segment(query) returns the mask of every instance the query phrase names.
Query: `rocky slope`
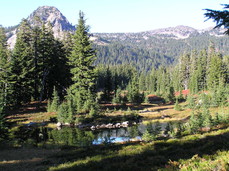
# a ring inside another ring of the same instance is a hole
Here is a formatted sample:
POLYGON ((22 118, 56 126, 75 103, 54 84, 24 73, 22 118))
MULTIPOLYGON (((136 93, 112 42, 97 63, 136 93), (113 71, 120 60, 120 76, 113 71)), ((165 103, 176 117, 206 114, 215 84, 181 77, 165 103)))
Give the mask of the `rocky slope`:
POLYGON ((210 36, 221 37, 225 37, 224 33, 226 29, 217 29, 209 28, 201 30, 198 30, 191 27, 181 25, 176 27, 171 27, 142 32, 134 33, 97 33, 93 34, 94 36, 92 39, 99 44, 104 45, 108 43, 108 42, 119 41, 132 40, 137 43, 143 40, 147 40, 151 38, 168 39, 173 39, 177 40, 203 36, 203 35, 210 36))
MULTIPOLYGON (((39 17, 42 22, 46 23, 50 22, 53 27, 54 36, 57 38, 61 38, 63 35, 65 31, 71 31, 75 30, 75 27, 71 25, 64 15, 55 7, 51 6, 44 6, 37 8, 34 12, 27 17, 28 22, 33 26, 40 25, 36 18, 39 17)), ((16 38, 17 28, 7 33, 8 37, 8 41, 9 47, 12 49, 14 47, 16 40, 16 38)))

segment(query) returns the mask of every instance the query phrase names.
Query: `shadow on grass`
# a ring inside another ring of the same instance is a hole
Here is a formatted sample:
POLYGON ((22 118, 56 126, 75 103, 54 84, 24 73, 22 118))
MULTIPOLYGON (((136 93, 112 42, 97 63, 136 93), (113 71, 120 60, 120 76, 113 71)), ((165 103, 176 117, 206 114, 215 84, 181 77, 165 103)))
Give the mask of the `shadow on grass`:
MULTIPOLYGON (((83 154, 74 154, 77 156, 70 157, 66 160, 66 156, 58 156, 62 158, 60 159, 65 159, 63 163, 71 161, 75 161, 80 158, 88 159, 88 161, 69 165, 66 166, 66 168, 61 168, 61 170, 110 170, 108 171, 117 170, 155 170, 159 168, 164 168, 165 166, 170 160, 175 161, 181 159, 188 159, 197 153, 199 156, 206 155, 210 155, 214 153, 219 150, 229 150, 229 133, 224 133, 224 134, 213 136, 208 136, 204 138, 195 140, 195 136, 193 136, 193 140, 188 141, 188 142, 176 140, 170 140, 166 142, 157 142, 150 144, 145 144, 145 146, 142 146, 142 150, 137 151, 133 154, 128 154, 128 149, 127 149, 127 154, 118 155, 118 150, 125 147, 122 145, 117 145, 109 147, 99 148, 96 150, 92 148, 89 153, 88 151, 83 154), (94 160, 89 160, 97 155, 102 155, 102 159, 94 160), (113 155, 109 154, 113 153, 113 155)), ((132 149, 134 151, 134 145, 132 149)))
MULTIPOLYGON (((105 104, 101 104, 101 108, 102 110, 106 110, 107 109, 112 110, 117 109, 115 110, 120 110, 120 109, 125 111, 126 110, 129 108, 132 110, 142 110, 146 109, 150 107, 157 107, 160 105, 154 104, 138 104, 140 105, 128 103, 129 104, 119 104, 103 103, 105 104)), ((165 104, 164 104, 161 106, 169 106, 165 104)))
POLYGON ((36 148, 30 147, 16 148, 8 147, 4 148, 3 146, 0 146, 0 170, 8 171, 21 170, 47 170, 50 166, 67 162, 73 162, 76 160, 80 160, 84 158, 93 156, 98 154, 101 155, 106 155, 112 151, 112 152, 120 150, 122 147, 130 145, 130 144, 109 145, 105 146, 103 145, 83 147, 84 148, 78 148, 71 146, 61 146, 53 144, 48 148, 36 148))
POLYGON ((67 165, 58 170, 107 170, 111 171, 124 170, 156 170, 160 168, 164 168, 165 166, 170 160, 175 161, 181 159, 188 159, 197 153, 199 156, 206 155, 210 155, 215 153, 219 150, 229 150, 229 132, 214 136, 208 136, 198 140, 195 135, 188 141, 176 139, 172 139, 167 141, 157 141, 153 143, 144 143, 146 144, 136 143, 118 144, 91 146, 82 148, 66 147, 61 149, 53 147, 50 149, 41 149, 37 148, 33 149, 19 149, 14 151, 14 149, 5 149, 0 151, 0 169, 9 170, 16 170, 21 169, 26 170, 30 169, 39 170, 46 170, 53 166, 57 166, 62 164, 67 165), (14 161, 16 160, 21 160, 17 162, 2 162, 5 161, 14 161))
POLYGON ((17 115, 30 114, 44 112, 46 111, 46 106, 48 105, 44 102, 41 103, 37 102, 34 102, 30 103, 20 106, 21 107, 13 110, 8 111, 6 114, 9 116, 17 114, 17 115))

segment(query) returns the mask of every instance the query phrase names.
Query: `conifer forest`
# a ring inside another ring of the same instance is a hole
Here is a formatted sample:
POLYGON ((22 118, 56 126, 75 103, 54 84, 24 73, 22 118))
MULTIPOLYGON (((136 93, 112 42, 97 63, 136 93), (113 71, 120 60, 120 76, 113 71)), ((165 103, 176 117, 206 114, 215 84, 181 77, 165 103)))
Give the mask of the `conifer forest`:
POLYGON ((81 10, 79 13, 77 26, 70 31, 65 31, 61 38, 56 38, 51 23, 44 21, 37 16, 32 23, 24 18, 19 25, 14 27, 0 27, 0 170, 210 170, 229 170, 229 58, 228 41, 229 31, 228 27, 229 5, 224 5, 224 11, 205 9, 205 17, 216 22, 216 29, 225 26, 224 38, 220 39, 215 38, 211 39, 205 35, 197 43, 193 43, 195 38, 187 40, 194 48, 186 48, 182 42, 164 38, 159 41, 167 43, 167 50, 163 47, 156 49, 156 38, 152 40, 152 47, 148 46, 147 41, 137 45, 132 43, 130 39, 110 43, 114 37, 108 35, 97 34, 100 44, 93 41, 85 15, 81 10), (8 47, 9 32, 17 28, 15 45, 12 49, 8 47), (106 35, 110 38, 105 40, 106 35))

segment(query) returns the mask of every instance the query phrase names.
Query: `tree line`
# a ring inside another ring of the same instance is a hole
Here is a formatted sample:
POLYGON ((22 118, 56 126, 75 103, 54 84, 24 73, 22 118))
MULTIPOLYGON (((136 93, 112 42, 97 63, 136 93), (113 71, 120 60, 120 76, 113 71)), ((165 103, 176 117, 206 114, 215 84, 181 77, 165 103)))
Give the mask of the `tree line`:
POLYGON ((178 92, 189 89, 192 94, 198 94, 199 92, 208 90, 215 93, 214 98, 220 90, 221 95, 217 95, 225 99, 227 98, 226 95, 228 91, 229 73, 228 75, 229 70, 228 66, 229 62, 229 56, 224 56, 220 53, 215 50, 213 42, 211 43, 208 49, 204 49, 198 52, 197 51, 193 51, 182 54, 179 58, 178 63, 174 66, 165 66, 161 65, 157 68, 153 68, 150 72, 138 72, 135 67, 128 65, 105 66, 105 65, 98 67, 99 74, 98 75, 98 80, 97 88, 103 90, 104 90, 104 95, 107 97, 109 93, 116 92, 118 88, 122 90, 128 90, 131 83, 135 80, 136 84, 135 85, 139 92, 144 92, 145 95, 150 94, 155 94, 164 97, 168 101, 174 101, 174 92, 178 92))
MULTIPOLYGON (((90 40, 89 27, 85 24, 84 14, 80 11, 78 23, 75 34, 65 34, 63 40, 59 40, 54 38, 51 24, 43 22, 37 17, 37 25, 31 26, 27 20, 22 20, 17 33, 17 38, 15 46, 12 51, 8 50, 6 37, 3 27, 0 28, 0 99, 0 113, 4 113, 4 109, 16 107, 34 101, 41 101, 49 99, 48 110, 58 112, 58 120, 61 122, 71 122, 76 120, 76 115, 83 114, 88 114, 94 117, 98 112, 99 108, 98 104, 102 102, 109 102, 123 104, 130 103, 139 104, 147 100, 146 95, 151 94, 155 94, 164 98, 166 102, 175 102, 175 96, 174 92, 189 89, 192 94, 207 90, 213 93, 212 98, 215 98, 214 102, 218 105, 222 102, 226 102, 228 93, 229 70, 228 66, 229 56, 223 56, 214 48, 214 44, 210 44, 208 49, 188 52, 180 56, 176 66, 159 65, 152 67, 148 72, 134 65, 129 60, 129 64, 111 65, 100 65, 96 66, 96 51, 90 40)), ((120 56, 125 51, 119 50, 120 56)), ((135 54, 133 59, 137 59, 135 54)), ((134 49, 131 53, 134 53, 134 49)))

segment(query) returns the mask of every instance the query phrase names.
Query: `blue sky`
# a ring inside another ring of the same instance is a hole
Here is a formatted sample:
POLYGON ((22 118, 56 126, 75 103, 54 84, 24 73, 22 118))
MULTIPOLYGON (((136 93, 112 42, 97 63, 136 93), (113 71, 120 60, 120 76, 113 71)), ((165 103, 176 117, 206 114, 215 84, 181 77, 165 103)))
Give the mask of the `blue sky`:
POLYGON ((22 18, 26 18, 36 9, 40 6, 47 5, 56 7, 65 15, 69 22, 75 25, 77 23, 79 10, 83 11, 87 19, 87 23, 91 28, 90 32, 137 32, 151 30, 159 28, 170 27, 181 25, 185 25, 200 29, 214 26, 214 23, 210 21, 205 22, 204 13, 203 9, 207 8, 221 10, 222 8, 221 4, 227 4, 229 0, 1 0, 0 5, 0 24, 4 26, 12 26, 18 24, 22 18))

